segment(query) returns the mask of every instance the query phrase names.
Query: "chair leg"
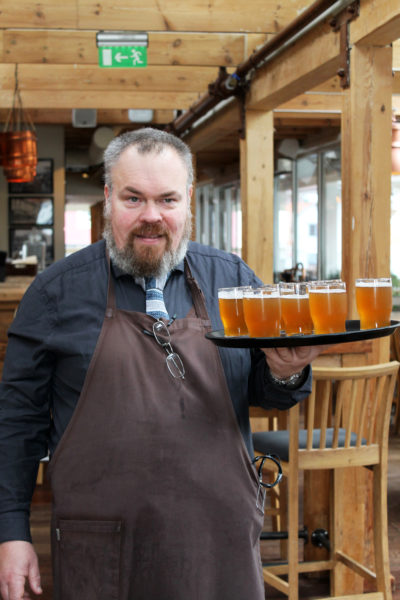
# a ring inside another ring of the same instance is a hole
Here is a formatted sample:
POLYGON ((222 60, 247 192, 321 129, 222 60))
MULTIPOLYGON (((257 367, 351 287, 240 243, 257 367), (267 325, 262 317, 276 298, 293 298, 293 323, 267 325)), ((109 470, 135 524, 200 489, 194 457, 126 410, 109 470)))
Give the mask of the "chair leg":
POLYGON ((335 469, 331 473, 331 483, 330 487, 331 493, 330 506, 331 504, 330 517, 330 556, 334 561, 334 565, 330 575, 330 593, 332 597, 336 596, 339 583, 341 579, 340 571, 344 568, 335 558, 337 549, 342 549, 343 541, 341 517, 343 510, 341 479, 343 483, 343 470, 335 469))
POLYGON ((288 488, 287 512, 288 516, 288 566, 289 600, 298 600, 299 596, 299 576, 298 571, 299 559, 298 548, 299 544, 298 540, 299 520, 299 496, 298 473, 296 477, 290 475, 287 482, 288 488))
POLYGON ((388 538, 387 494, 387 465, 380 464, 375 466, 373 470, 373 494, 374 516, 374 543, 375 565, 377 580, 377 590, 383 593, 384 600, 392 600, 390 576, 390 568, 388 538))
MULTIPOLYGON (((288 498, 288 480, 284 476, 279 484, 280 494, 280 531, 288 531, 288 504, 287 506, 288 498)), ((280 555, 282 560, 288 560, 288 540, 285 539, 280 541, 280 555)))

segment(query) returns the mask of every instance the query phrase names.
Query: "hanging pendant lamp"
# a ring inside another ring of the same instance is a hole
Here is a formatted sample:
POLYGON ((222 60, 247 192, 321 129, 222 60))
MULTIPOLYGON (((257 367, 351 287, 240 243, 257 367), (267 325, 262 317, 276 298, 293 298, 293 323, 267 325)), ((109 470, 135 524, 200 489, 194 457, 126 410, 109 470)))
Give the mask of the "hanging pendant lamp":
POLYGON ((8 115, 3 131, 0 136, 0 163, 3 167, 6 178, 8 182, 31 182, 36 175, 37 159, 37 138, 35 128, 29 116, 23 108, 19 89, 18 76, 18 65, 15 66, 15 85, 13 99, 13 103, 8 115))

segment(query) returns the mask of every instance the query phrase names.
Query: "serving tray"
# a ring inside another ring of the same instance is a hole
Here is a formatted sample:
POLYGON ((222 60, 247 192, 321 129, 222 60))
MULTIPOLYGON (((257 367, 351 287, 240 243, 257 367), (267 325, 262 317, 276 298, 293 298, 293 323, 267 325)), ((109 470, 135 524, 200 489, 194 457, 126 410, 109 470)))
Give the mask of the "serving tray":
POLYGON ((400 321, 392 320, 389 326, 372 329, 360 330, 360 320, 346 320, 346 332, 328 334, 294 335, 288 336, 284 333, 278 337, 264 337, 266 338, 245 336, 229 337, 225 336, 223 330, 211 331, 204 336, 218 346, 235 348, 270 347, 286 347, 320 345, 344 343, 389 336, 400 326, 400 321))

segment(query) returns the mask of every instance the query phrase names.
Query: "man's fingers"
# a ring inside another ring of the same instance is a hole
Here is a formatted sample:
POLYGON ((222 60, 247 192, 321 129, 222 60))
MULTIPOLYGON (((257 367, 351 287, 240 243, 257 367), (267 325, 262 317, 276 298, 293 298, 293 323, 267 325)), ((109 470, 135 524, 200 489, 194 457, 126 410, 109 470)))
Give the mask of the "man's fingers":
POLYGON ((8 587, 8 585, 4 583, 1 583, 0 585, 0 589, 1 599, 4 600, 9 600, 8 587))
POLYGON ((29 584, 32 591, 36 594, 40 594, 42 593, 41 582, 40 574, 37 561, 36 562, 31 564, 29 568, 28 577, 29 584))
POLYGON ((25 577, 22 575, 14 575, 12 579, 8 585, 8 600, 21 600, 25 598, 25 577))

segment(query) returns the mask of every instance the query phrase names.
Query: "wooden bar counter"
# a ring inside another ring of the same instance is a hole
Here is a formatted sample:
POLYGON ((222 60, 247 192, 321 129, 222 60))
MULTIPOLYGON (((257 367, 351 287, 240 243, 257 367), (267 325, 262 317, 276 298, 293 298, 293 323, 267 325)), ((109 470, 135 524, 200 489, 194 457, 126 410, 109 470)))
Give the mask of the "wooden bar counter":
POLYGON ((6 278, 4 282, 0 282, 0 376, 2 372, 6 348, 7 346, 7 331, 14 317, 17 307, 25 292, 35 277, 29 276, 11 276, 6 278))

